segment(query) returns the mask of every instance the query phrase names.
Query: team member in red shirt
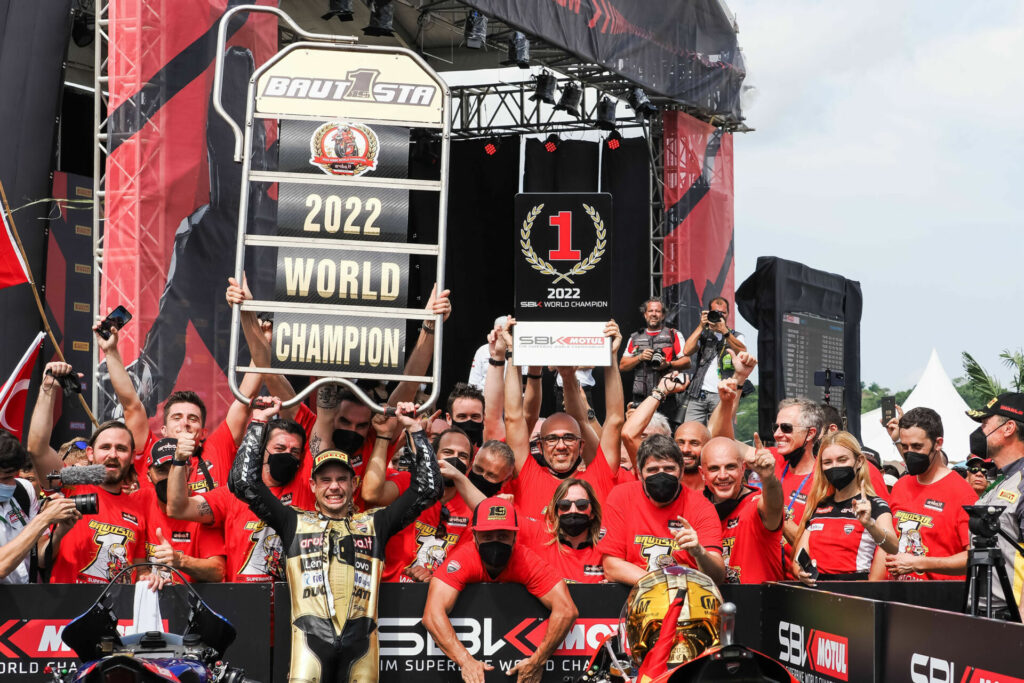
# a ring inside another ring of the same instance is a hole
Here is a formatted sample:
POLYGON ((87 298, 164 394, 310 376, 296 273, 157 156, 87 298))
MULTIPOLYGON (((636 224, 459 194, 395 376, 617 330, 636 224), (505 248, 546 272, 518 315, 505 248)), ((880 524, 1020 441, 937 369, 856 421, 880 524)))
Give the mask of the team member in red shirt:
POLYGON ((940 451, 943 443, 943 428, 940 416, 929 408, 919 407, 910 410, 887 427, 900 449, 907 467, 907 475, 900 478, 892 488, 890 502, 896 530, 899 535, 898 552, 876 553, 872 574, 874 579, 917 580, 962 580, 966 571, 969 542, 968 517, 962 506, 974 504, 978 496, 970 485, 946 466, 940 451))
MULTIPOLYGON (((206 493, 188 496, 185 484, 185 466, 191 458, 187 443, 179 440, 173 466, 168 481, 168 513, 175 518, 219 526, 223 529, 227 558, 225 580, 231 582, 267 582, 284 579, 284 560, 281 539, 276 531, 261 520, 224 485, 206 493)), ((313 497, 310 485, 311 459, 304 456, 306 433, 301 426, 290 420, 275 419, 269 422, 262 474, 263 481, 283 504, 312 510, 313 497)), ((266 421, 266 415, 272 408, 254 410, 253 418, 266 421)))
MULTIPOLYGON (((225 569, 225 551, 223 533, 220 528, 170 518, 167 514, 167 483, 176 449, 176 441, 172 439, 160 439, 150 450, 150 465, 148 469, 148 477, 153 486, 139 491, 145 502, 147 529, 145 540, 148 561, 166 564, 180 571, 189 582, 219 582, 223 580, 225 569)), ((179 582, 177 575, 166 571, 166 578, 174 583, 179 582)))
POLYGON ((547 630, 542 641, 533 655, 521 661, 508 672, 509 676, 516 674, 518 683, 539 683, 547 660, 569 631, 578 614, 565 583, 535 554, 521 543, 517 543, 518 517, 515 508, 504 499, 495 497, 486 499, 476 506, 473 515, 473 544, 464 544, 452 553, 442 571, 437 572, 431 580, 422 621, 437 644, 462 670, 462 678, 467 683, 484 683, 484 672, 494 668, 474 658, 459 640, 447 615, 454 606, 461 590, 469 583, 519 582, 550 611, 547 630))
MULTIPOLYGON (((822 440, 814 477, 803 519, 798 529, 795 557, 806 549, 823 579, 867 579, 876 546, 893 552, 896 548, 896 539, 888 504, 873 491, 868 469, 869 465, 856 438, 848 432, 838 431, 827 434, 822 440)), ((794 559, 791 570, 796 577, 812 586, 814 581, 794 559)))
POLYGON ((712 439, 702 448, 702 469, 707 487, 707 495, 714 504, 721 523, 724 562, 726 567, 726 583, 754 584, 782 580, 784 574, 779 551, 781 536, 783 497, 781 484, 775 475, 775 458, 755 434, 754 440, 756 449, 751 460, 744 460, 735 440, 719 437, 712 439), (744 472, 747 467, 761 478, 761 491, 744 485, 744 472))
POLYGON ((561 577, 570 583, 599 583, 604 581, 604 572, 601 553, 597 550, 602 524, 601 506, 589 482, 576 478, 569 478, 559 484, 542 520, 521 517, 520 541, 532 550, 561 577))
POLYGON ((603 504, 606 534, 598 545, 607 579, 632 585, 647 572, 663 566, 682 564, 693 567, 706 574, 718 584, 725 579, 725 568, 722 556, 721 524, 714 507, 704 496, 681 485, 682 455, 672 438, 662 435, 653 435, 642 444, 638 454, 640 481, 616 487, 603 504))

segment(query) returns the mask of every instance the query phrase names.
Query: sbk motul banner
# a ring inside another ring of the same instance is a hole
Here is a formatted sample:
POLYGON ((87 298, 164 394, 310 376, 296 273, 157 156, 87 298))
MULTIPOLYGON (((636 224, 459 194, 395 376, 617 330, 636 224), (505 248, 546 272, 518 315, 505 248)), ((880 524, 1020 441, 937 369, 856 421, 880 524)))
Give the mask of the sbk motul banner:
POLYGON ((410 135, 409 128, 368 124, 352 119, 339 119, 319 122, 284 120, 280 125, 280 158, 277 172, 306 173, 321 177, 374 177, 407 178, 410 135))
POLYGON ((694 107, 707 116, 716 115, 731 121, 741 121, 740 94, 745 72, 744 60, 737 41, 736 27, 723 2, 716 0, 555 0, 532 2, 517 0, 466 0, 466 4, 571 52, 584 60, 600 64, 646 89, 694 107))
POLYGON ((378 187, 361 187, 307 183, 280 182, 278 186, 277 234, 281 236, 327 239, 391 242, 406 242, 408 233, 409 215, 409 190, 378 187))
POLYGON ((729 325, 735 327, 734 296, 734 244, 733 135, 680 112, 668 111, 663 114, 664 130, 664 197, 666 232, 664 243, 662 296, 666 305, 666 318, 673 327, 688 335, 699 323, 701 310, 707 310, 712 299, 721 295, 730 302, 729 325))
MULTIPOLYGON (((249 3, 276 6, 276 0, 178 0, 171 11, 154 11, 150 4, 129 0, 111 0, 110 7, 110 90, 108 147, 100 315, 123 303, 134 316, 118 337, 120 348, 148 414, 158 425, 159 405, 174 389, 196 390, 208 405, 208 425, 215 426, 233 400, 225 380, 228 358, 231 312, 222 295, 233 272, 242 166, 233 160, 234 138, 229 127, 210 105, 218 21, 228 7, 249 3)), ((228 29, 228 47, 224 57, 223 104, 235 120, 242 122, 249 79, 255 68, 277 51, 277 18, 269 14, 236 14, 228 29)), ((275 195, 267 191, 251 193, 247 212, 256 230, 268 235, 273 231, 275 195)), ((254 167, 265 167, 278 130, 262 120, 253 127, 254 167)), ((99 420, 120 414, 103 362, 98 369, 99 420)), ((269 267, 266 280, 250 276, 249 283, 258 299, 273 288, 273 269, 269 267)))
POLYGON ((409 255, 384 252, 356 251, 316 248, 303 249, 280 247, 277 253, 278 262, 275 301, 404 308, 408 301, 409 255))

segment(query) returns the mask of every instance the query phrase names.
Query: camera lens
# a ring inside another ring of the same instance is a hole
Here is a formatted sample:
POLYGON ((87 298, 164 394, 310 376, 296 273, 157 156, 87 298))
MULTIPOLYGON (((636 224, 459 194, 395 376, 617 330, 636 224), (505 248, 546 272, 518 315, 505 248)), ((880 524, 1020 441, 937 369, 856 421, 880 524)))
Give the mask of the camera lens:
POLYGON ((76 510, 83 515, 93 515, 98 514, 98 495, 94 493, 90 494, 86 494, 71 496, 70 499, 74 502, 76 510))
POLYGON ((716 324, 724 320, 724 315, 721 311, 710 310, 707 315, 707 321, 713 324, 716 324))

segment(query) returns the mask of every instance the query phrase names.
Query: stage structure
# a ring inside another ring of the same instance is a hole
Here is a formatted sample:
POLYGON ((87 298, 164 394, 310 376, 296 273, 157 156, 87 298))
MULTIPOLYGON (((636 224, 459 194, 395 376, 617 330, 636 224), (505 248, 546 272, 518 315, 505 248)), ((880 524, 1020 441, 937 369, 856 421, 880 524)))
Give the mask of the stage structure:
MULTIPOLYGON (((451 85, 451 140, 480 140, 483 145, 503 135, 554 136, 604 128, 613 139, 619 132, 640 129, 648 147, 649 209, 645 218, 651 295, 668 295, 670 323, 686 330, 715 291, 694 278, 695 297, 684 300, 665 288, 678 285, 679 256, 672 241, 680 234, 666 208, 666 179, 675 172, 671 163, 678 160, 678 127, 673 124, 666 142, 666 121, 694 120, 726 137, 748 130, 739 107, 745 70, 734 18, 722 0, 653 0, 644 4, 614 0, 526 4, 503 0, 446 0, 377 2, 394 12, 384 27, 375 9, 355 1, 351 24, 320 18, 329 5, 291 0, 257 0, 257 4, 282 8, 306 32, 359 35, 359 45, 402 45, 420 54, 436 71, 450 71, 519 66, 528 79, 468 85, 451 85), (545 94, 539 86, 545 78, 551 82, 545 94), (666 149, 673 153, 666 168, 666 149)), ((96 156, 94 164, 96 270, 106 278, 106 228, 116 230, 118 220, 126 217, 136 225, 159 225, 133 176, 122 176, 118 188, 124 198, 136 192, 135 215, 110 215, 109 174, 122 171, 107 156, 115 139, 110 135, 163 124, 152 108, 153 69, 144 65, 157 44, 158 29, 169 18, 160 16, 161 6, 139 0, 96 0, 95 5, 95 96, 96 156), (112 70, 140 85, 128 111, 141 118, 134 121, 107 118, 112 70), (111 6, 119 9, 118 31, 112 31, 111 6)), ((269 55, 259 45, 268 30, 276 32, 278 49, 301 39, 300 32, 284 24, 242 28, 238 35, 257 36, 256 67, 269 55)), ((204 23, 243 3, 233 0, 190 0, 175 9, 178 15, 194 11, 204 23)), ((186 50, 212 60, 214 37, 209 29, 186 50)), ((127 361, 138 357, 143 340, 126 333, 121 349, 127 361)), ((96 281, 93 292, 96 309, 114 306, 96 281)), ((141 169, 158 162, 139 149, 131 166, 141 169)), ((177 57, 160 71, 161 77, 182 77, 177 57)), ((718 253, 697 267, 701 275, 724 262, 718 253)), ((698 225, 690 227, 687 243, 703 239, 698 225)), ((155 239, 148 229, 135 232, 140 243, 155 239)), ((202 363, 226 364, 212 352, 202 363)), ((151 379, 138 372, 135 380, 144 388, 151 379)), ((704 157, 704 150, 686 151, 685 156, 704 157)), ((689 267, 699 248, 680 263, 689 267)), ((724 264, 731 276, 731 248, 724 264)), ((731 158, 727 168, 731 203, 731 158)), ((154 252, 168 245, 145 245, 154 252)), ((190 344, 199 341, 190 330, 190 344)))

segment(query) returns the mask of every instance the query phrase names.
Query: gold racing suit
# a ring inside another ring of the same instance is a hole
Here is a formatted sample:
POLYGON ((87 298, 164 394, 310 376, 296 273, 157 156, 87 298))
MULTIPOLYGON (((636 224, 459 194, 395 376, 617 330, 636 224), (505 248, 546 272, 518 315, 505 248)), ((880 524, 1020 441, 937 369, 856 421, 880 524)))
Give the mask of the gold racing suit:
POLYGON ((415 520, 421 512, 439 500, 443 492, 443 483, 433 450, 424 431, 412 433, 415 455, 411 486, 391 505, 341 519, 329 519, 316 512, 283 505, 261 481, 267 425, 251 423, 238 452, 229 480, 230 489, 262 520, 278 532, 286 555, 286 578, 290 589, 292 632, 289 683, 370 683, 378 680, 377 598, 388 538, 415 520))

